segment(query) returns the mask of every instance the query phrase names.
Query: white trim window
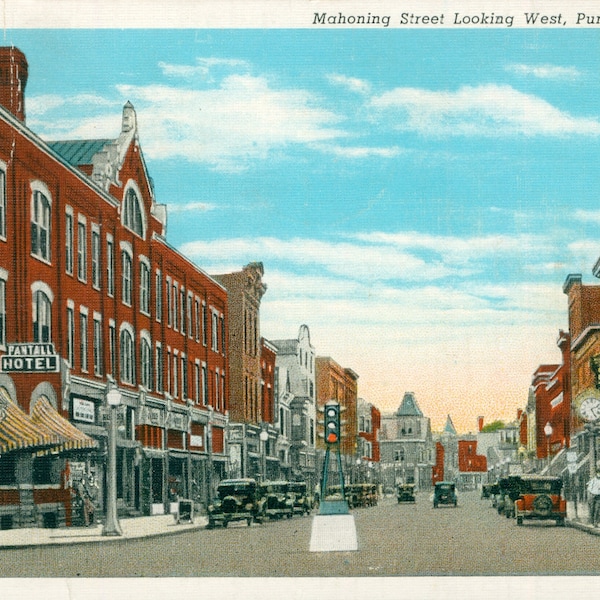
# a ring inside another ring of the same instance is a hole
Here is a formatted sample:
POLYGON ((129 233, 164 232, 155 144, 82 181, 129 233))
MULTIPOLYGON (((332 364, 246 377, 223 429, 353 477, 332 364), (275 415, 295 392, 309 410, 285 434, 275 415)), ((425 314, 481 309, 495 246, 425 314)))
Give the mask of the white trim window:
POLYGON ((126 247, 122 247, 121 255, 122 259, 122 303, 130 307, 132 304, 132 254, 126 247))
POLYGON ((147 331, 143 331, 140 337, 140 365, 141 385, 148 390, 152 390, 152 355, 150 335, 147 331))
POLYGON ((211 313, 212 318, 211 339, 211 350, 218 352, 219 350, 218 342, 219 322, 219 317, 216 311, 212 310, 211 313))
POLYGON ((148 316, 150 312, 150 264, 145 257, 140 257, 140 280, 139 284, 140 296, 140 312, 148 316))
POLYGON ((37 343, 44 342, 51 342, 52 334, 51 328, 52 312, 52 302, 53 298, 49 290, 43 289, 36 289, 33 293, 33 341, 37 343))
POLYGON ((48 194, 39 189, 34 189, 31 202, 31 254, 47 262, 50 262, 51 211, 51 202, 48 194))
POLYGON ((109 351, 110 369, 110 373, 116 378, 117 367, 116 358, 116 324, 114 320, 110 318, 109 323, 109 351))
POLYGON ((83 282, 87 282, 87 225, 85 217, 79 215, 78 218, 77 252, 77 268, 78 279, 83 282))
POLYGON ((138 192, 134 188, 132 183, 125 193, 123 201, 122 221, 123 225, 131 231, 143 238, 145 237, 144 232, 145 227, 143 210, 140 201, 138 192))
POLYGON ((91 264, 92 270, 92 284, 95 289, 100 289, 101 281, 100 247, 100 233, 98 225, 92 223, 92 237, 91 242, 92 260, 91 264))
POLYGON ((84 307, 80 307, 80 365, 81 371, 86 372, 88 371, 88 310, 84 307))
POLYGON ((155 375, 156 393, 163 393, 164 389, 163 375, 164 363, 163 351, 162 346, 160 342, 156 342, 155 355, 155 369, 156 377, 155 375))
POLYGON ((67 274, 72 275, 73 273, 73 251, 74 229, 73 212, 71 207, 67 205, 65 216, 65 270, 67 274))
POLYGON ((133 330, 128 324, 124 324, 121 326, 120 337, 120 377, 122 382, 128 384, 135 385, 135 348, 133 330))
POLYGON ((107 266, 106 264, 107 284, 107 293, 109 297, 114 297, 115 289, 115 264, 114 241, 111 235, 107 235, 106 244, 106 249, 107 253, 106 258, 107 266))
POLYGON ((74 303, 72 300, 68 300, 67 305, 67 361, 70 367, 74 369, 74 358, 75 332, 74 307, 74 303))
POLYGON ((93 349, 94 371, 94 375, 98 376, 102 376, 103 372, 103 355, 102 332, 102 315, 98 313, 94 312, 93 319, 93 349))
POLYGON ((161 322, 162 320, 163 291, 162 284, 162 275, 161 271, 157 269, 155 275, 155 317, 157 322, 161 322))

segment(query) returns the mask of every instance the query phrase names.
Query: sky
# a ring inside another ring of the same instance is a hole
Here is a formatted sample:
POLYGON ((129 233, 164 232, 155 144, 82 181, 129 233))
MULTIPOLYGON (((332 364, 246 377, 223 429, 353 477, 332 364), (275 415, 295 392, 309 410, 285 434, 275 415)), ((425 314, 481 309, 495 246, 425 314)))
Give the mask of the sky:
POLYGON ((155 187, 156 202, 168 205, 167 240, 209 274, 237 271, 251 261, 262 261, 267 292, 261 303, 261 334, 268 339, 296 338, 301 324, 308 324, 317 355, 330 357, 359 374, 358 394, 385 413, 397 409, 405 392, 414 392, 418 405, 439 432, 449 414, 459 432, 476 431, 477 419, 511 421, 526 403, 532 375, 539 364, 559 363, 558 332, 568 329, 567 300, 561 289, 568 274, 582 272, 584 283, 596 283, 591 269, 600 255, 599 151, 600 121, 600 28, 376 29, 225 29, 4 29, 4 44, 14 44, 26 54, 29 66, 26 100, 27 125, 45 140, 118 137, 123 105, 130 100, 136 109, 142 151, 155 187))

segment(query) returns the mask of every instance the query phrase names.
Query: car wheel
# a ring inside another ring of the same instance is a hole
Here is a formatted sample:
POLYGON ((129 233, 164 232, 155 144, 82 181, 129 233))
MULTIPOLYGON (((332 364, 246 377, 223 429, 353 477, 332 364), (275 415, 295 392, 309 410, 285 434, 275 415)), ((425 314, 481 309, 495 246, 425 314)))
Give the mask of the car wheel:
POLYGON ((227 528, 228 524, 228 522, 229 521, 225 520, 223 522, 223 527, 226 528, 227 528))
POLYGON ((250 526, 252 525, 253 518, 252 517, 248 517, 250 518, 247 518, 247 525, 250 526))
POLYGON ((438 503, 436 502, 434 502, 433 505, 434 508, 437 508, 438 507, 438 503))
POLYGON ((518 526, 522 526, 523 524, 523 517, 519 516, 516 517, 516 522, 518 526))
POLYGON ((565 521, 564 518, 561 517, 556 520, 556 525, 562 527, 566 526, 565 525, 565 521))

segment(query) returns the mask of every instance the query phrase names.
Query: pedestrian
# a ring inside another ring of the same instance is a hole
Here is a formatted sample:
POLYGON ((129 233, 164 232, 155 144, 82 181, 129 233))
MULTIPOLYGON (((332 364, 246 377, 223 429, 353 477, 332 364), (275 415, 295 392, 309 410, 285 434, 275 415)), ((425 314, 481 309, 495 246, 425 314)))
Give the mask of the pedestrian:
POLYGON ((590 523, 595 527, 598 527, 600 519, 600 472, 596 472, 593 478, 589 481, 587 485, 589 508, 590 523))

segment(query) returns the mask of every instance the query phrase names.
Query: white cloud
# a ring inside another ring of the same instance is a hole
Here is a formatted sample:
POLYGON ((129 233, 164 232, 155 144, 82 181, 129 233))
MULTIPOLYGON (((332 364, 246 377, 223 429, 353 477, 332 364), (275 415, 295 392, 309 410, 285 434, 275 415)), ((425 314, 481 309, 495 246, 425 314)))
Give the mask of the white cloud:
POLYGON ((414 88, 396 88, 371 99, 371 108, 385 112, 390 124, 400 130, 417 132, 426 136, 469 135, 491 136, 506 135, 536 135, 559 136, 573 134, 595 136, 600 135, 600 122, 593 118, 577 118, 557 109, 541 98, 520 92, 509 86, 489 84, 475 87, 465 86, 455 91, 436 91, 414 88))
POLYGON ((178 213, 199 212, 205 212, 214 210, 218 207, 215 205, 210 203, 200 202, 190 202, 185 204, 169 203, 168 206, 168 214, 178 213))
POLYGON ((85 106, 88 111, 93 107, 115 107, 115 102, 94 94, 80 94, 72 96, 64 96, 48 94, 28 97, 26 106, 28 115, 34 118, 39 117, 50 111, 65 107, 78 106, 85 106))
POLYGON ((511 64, 506 67, 507 71, 526 76, 531 75, 537 78, 543 79, 566 80, 575 80, 582 76, 581 72, 576 67, 565 67, 548 64, 537 65, 515 64, 511 64))
POLYGON ((370 93, 371 89, 370 83, 364 80, 345 76, 338 74, 331 74, 327 76, 327 80, 334 85, 341 86, 353 92, 361 94, 366 94, 370 93))
POLYGON ((327 154, 340 157, 354 159, 362 159, 370 157, 383 158, 393 158, 398 156, 407 152, 399 147, 395 146, 388 147, 348 146, 316 144, 313 148, 327 154))
POLYGON ((180 249, 186 256, 201 257, 204 261, 221 260, 224 255, 231 259, 237 257, 241 262, 255 260, 258 256, 262 262, 284 260, 300 266, 320 266, 332 274, 371 281, 396 279, 406 281, 429 280, 447 277, 457 273, 438 260, 427 261, 417 256, 386 246, 382 246, 322 241, 311 239, 298 239, 282 240, 275 238, 262 237, 251 239, 224 239, 213 241, 197 241, 184 244, 180 249))
POLYGON ((226 67, 231 68, 248 67, 249 65, 246 61, 235 59, 227 59, 211 57, 208 58, 198 57, 195 65, 190 65, 172 64, 162 61, 157 64, 165 76, 172 77, 178 77, 186 79, 208 79, 212 68, 213 69, 216 67, 226 67))
POLYGON ((600 210, 589 210, 577 209, 573 214, 574 219, 579 221, 591 223, 596 224, 600 224, 600 210))

